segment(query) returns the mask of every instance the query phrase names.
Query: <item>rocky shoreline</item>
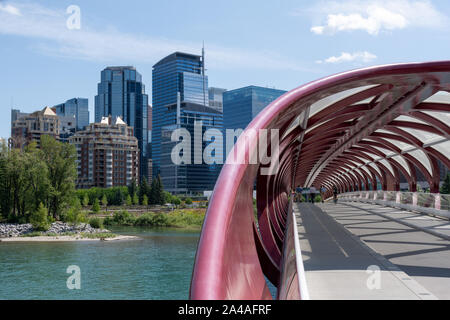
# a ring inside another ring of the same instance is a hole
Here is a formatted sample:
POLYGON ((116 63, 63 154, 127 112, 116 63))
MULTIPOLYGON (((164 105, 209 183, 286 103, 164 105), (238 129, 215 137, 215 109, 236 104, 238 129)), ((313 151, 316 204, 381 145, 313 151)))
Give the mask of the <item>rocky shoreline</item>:
MULTIPOLYGON (((51 226, 48 231, 44 232, 40 232, 42 236, 49 236, 73 234, 85 234, 106 233, 110 233, 110 231, 105 229, 97 229, 90 226, 89 224, 83 223, 76 225, 60 222, 53 222, 51 226)), ((31 224, 0 224, 0 238, 24 237, 34 232, 33 228, 31 224)))

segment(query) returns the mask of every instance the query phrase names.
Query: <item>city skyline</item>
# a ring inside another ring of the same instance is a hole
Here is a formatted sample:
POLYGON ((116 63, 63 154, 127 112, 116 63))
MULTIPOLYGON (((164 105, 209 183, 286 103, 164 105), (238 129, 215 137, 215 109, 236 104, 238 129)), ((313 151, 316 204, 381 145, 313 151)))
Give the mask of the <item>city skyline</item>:
MULTIPOLYGON (((0 38, 3 44, 0 50, 6 76, 0 82, 0 105, 7 110, 14 108, 28 112, 57 104, 75 96, 88 98, 92 123, 94 112, 94 99, 99 71, 111 65, 132 65, 140 70, 151 100, 151 68, 159 59, 176 50, 201 55, 202 42, 205 41, 207 73, 210 79, 209 86, 230 90, 250 85, 288 90, 331 73, 374 65, 413 61, 445 60, 450 45, 449 20, 448 15, 450 4, 444 1, 400 1, 391 2, 381 1, 345 1, 341 2, 321 1, 315 4, 296 1, 270 2, 258 6, 254 0, 241 4, 236 14, 237 2, 230 1, 227 5, 200 1, 191 6, 176 0, 169 4, 152 2, 134 1, 134 5, 143 8, 122 19, 117 19, 126 8, 120 3, 98 11, 100 4, 80 0, 76 4, 81 9, 81 29, 67 30, 66 21, 70 15, 65 10, 73 3, 61 0, 57 5, 49 1, 0 1, 0 38), (187 12, 191 13, 184 20, 179 18, 187 12), (163 21, 173 21, 172 26, 163 21), (25 86, 28 94, 22 94, 25 86), (170 10, 174 6, 181 10, 170 10)), ((0 137, 9 137, 9 123, 1 121, 0 137)))

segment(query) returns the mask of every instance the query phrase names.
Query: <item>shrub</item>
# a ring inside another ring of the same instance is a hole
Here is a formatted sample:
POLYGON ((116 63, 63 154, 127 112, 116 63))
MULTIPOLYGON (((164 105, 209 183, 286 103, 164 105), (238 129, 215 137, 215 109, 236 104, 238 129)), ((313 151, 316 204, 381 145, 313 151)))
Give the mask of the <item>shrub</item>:
POLYGON ((322 197, 320 195, 317 195, 316 197, 315 195, 314 202, 321 202, 322 201, 322 197))
POLYGON ((154 215, 152 221, 152 225, 155 226, 159 227, 168 226, 169 224, 169 223, 168 219, 167 214, 161 213, 159 213, 154 215))
POLYGON ((50 227, 50 223, 49 223, 47 218, 48 214, 48 210, 44 206, 41 202, 37 210, 30 215, 30 222, 32 225, 34 230, 37 231, 47 231, 50 227))
POLYGON ((174 207, 178 207, 181 203, 181 199, 179 197, 175 196, 174 195, 171 199, 170 203, 174 205, 176 206, 174 207))
POLYGON ((154 213, 147 213, 142 215, 137 218, 134 224, 136 226, 153 226, 153 219, 154 213))
POLYGON ((189 205, 191 205, 193 203, 192 199, 188 197, 188 198, 185 199, 185 203, 189 205))
POLYGON ((127 211, 126 210, 122 210, 114 213, 113 217, 109 217, 105 218, 104 223, 106 225, 120 225, 131 226, 135 224, 136 218, 127 211))
POLYGON ((92 217, 94 218, 89 219, 89 225, 94 228, 98 229, 102 229, 103 227, 103 223, 101 219, 97 217, 92 217))

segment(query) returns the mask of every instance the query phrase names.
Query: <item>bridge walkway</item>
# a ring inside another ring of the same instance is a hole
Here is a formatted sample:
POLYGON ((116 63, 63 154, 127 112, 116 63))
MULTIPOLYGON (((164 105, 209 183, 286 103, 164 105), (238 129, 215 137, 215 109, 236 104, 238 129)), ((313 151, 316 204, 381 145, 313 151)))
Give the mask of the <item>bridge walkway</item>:
POLYGON ((450 254, 450 242, 441 238, 392 220, 361 208, 344 204, 322 204, 294 203, 294 211, 296 217, 307 285, 311 299, 450 299, 450 293, 450 254))

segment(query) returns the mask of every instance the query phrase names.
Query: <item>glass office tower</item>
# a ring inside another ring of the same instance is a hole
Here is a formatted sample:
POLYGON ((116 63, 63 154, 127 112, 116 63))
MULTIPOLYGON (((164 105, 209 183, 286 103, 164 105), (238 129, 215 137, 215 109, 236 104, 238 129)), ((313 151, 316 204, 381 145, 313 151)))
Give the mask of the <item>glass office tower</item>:
POLYGON ((285 93, 286 91, 276 89, 254 86, 249 86, 241 88, 223 92, 223 104, 224 126, 225 129, 245 129, 247 126, 257 114, 273 101, 285 93))
POLYGON ((101 73, 101 81, 98 85, 98 93, 95 99, 95 122, 100 122, 102 118, 111 115, 113 119, 120 116, 127 125, 134 128, 134 134, 137 139, 140 153, 140 178, 147 176, 147 157, 148 137, 147 120, 148 96, 145 92, 145 87, 143 83, 141 74, 132 66, 119 66, 117 67, 107 67, 101 73))
POLYGON ((223 92, 223 112, 224 130, 229 129, 235 130, 240 129, 244 130, 257 114, 273 101, 288 91, 255 86, 248 86, 241 88, 223 92))
POLYGON ((180 93, 181 102, 189 102, 207 106, 209 105, 208 96, 208 78, 204 74, 204 64, 202 56, 178 52, 175 52, 161 60, 153 66, 152 83, 152 105, 153 109, 152 132, 152 145, 153 175, 155 176, 160 173, 161 157, 161 128, 165 126, 176 124, 175 120, 167 117, 165 112, 168 105, 177 104, 177 94, 180 93))
MULTIPOLYGON (((206 130, 212 129, 216 129, 223 133, 223 115, 215 109, 201 105, 188 102, 182 102, 180 110, 180 119, 176 122, 177 112, 177 104, 168 105, 164 113, 164 117, 171 120, 174 124, 163 126, 161 129, 161 157, 160 172, 164 189, 172 193, 193 195, 207 191, 213 190, 222 166, 220 163, 206 164, 204 156, 201 163, 195 164, 195 159, 194 152, 198 151, 203 155, 203 151, 211 142, 202 139, 206 130), (190 133, 191 141, 191 155, 190 160, 191 164, 174 164, 171 157, 173 148, 180 142, 172 142, 171 137, 173 131, 181 128, 185 129, 190 133), (195 123, 201 123, 201 151, 195 144, 195 123)), ((223 149, 217 150, 216 148, 212 155, 222 162, 223 157, 223 149)))
POLYGON ((227 91, 226 89, 214 87, 210 87, 208 91, 209 95, 209 106, 214 109, 215 109, 220 112, 223 113, 223 93, 227 91))
POLYGON ((89 125, 89 119, 88 98, 75 98, 68 100, 64 103, 54 106, 57 115, 61 117, 75 117, 76 127, 76 131, 82 130, 89 125))

